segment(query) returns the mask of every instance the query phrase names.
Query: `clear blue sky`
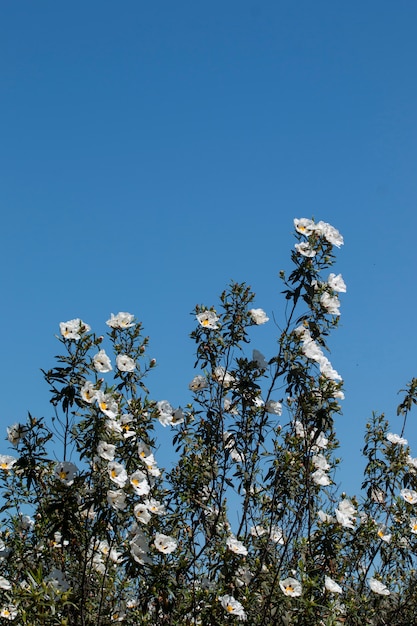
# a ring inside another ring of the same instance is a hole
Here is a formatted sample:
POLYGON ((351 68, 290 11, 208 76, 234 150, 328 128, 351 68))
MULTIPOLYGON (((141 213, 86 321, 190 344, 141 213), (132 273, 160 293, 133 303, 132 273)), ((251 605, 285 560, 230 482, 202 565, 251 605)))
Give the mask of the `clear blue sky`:
MULTIPOLYGON (((149 381, 153 397, 184 405, 189 399, 187 384, 193 376, 193 343, 187 338, 195 323, 189 313, 197 303, 212 304, 230 279, 247 281, 257 293, 256 305, 279 319, 284 305, 277 276, 280 269, 288 269, 294 217, 312 217, 333 223, 346 238, 337 265, 349 288, 343 300, 341 323, 331 342, 333 366, 345 377, 344 415, 337 418, 337 431, 343 443, 344 468, 341 475, 348 490, 355 489, 360 479, 356 469, 364 426, 373 409, 388 412, 394 433, 401 428, 395 413, 397 390, 417 374, 415 319, 416 310, 417 152, 417 3, 413 0, 355 2, 252 0, 199 2, 83 1, 70 2, 20 0, 0 6, 0 109, 1 115, 0 172, 2 308, 2 426, 25 418, 28 408, 37 416, 50 414, 48 393, 38 369, 51 367, 59 346, 54 337, 60 322, 80 316, 100 335, 111 312, 130 311, 143 321, 159 366, 149 381)), ((260 328, 255 346, 272 356, 277 329, 271 324, 260 328)), ((417 428, 412 425, 407 434, 417 457, 417 428)), ((164 448, 157 457, 164 463, 164 448)))

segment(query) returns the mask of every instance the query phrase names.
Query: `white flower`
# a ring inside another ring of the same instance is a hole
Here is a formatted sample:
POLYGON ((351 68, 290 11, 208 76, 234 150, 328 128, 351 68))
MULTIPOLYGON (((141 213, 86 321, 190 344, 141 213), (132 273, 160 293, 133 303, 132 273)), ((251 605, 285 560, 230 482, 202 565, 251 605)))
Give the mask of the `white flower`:
POLYGON ((135 370, 136 366, 134 359, 125 354, 119 354, 116 358, 116 363, 117 367, 120 371, 127 372, 131 372, 135 370))
POLYGON ((150 486, 148 482, 145 474, 140 470, 136 470, 130 477, 130 483, 133 489, 137 495, 147 495, 150 490, 150 486))
POLYGON ((255 525, 257 526, 252 526, 250 530, 250 534, 255 537, 260 537, 268 532, 267 531, 267 530, 261 526, 259 525, 255 525))
POLYGON ((133 538, 130 542, 130 552, 135 561, 142 565, 150 562, 149 558, 147 554, 149 547, 146 537, 140 529, 136 528, 136 532, 133 538))
POLYGON ((374 578, 370 578, 368 581, 369 586, 372 591, 377 594, 382 595, 390 595, 390 592, 386 585, 384 584, 380 581, 374 578))
POLYGON ((0 469, 6 471, 10 470, 17 461, 18 460, 14 457, 9 455, 2 455, 1 453, 0 458, 0 469))
POLYGON ((346 498, 339 502, 337 509, 335 509, 337 522, 343 526, 347 528, 354 529, 356 510, 352 503, 346 498))
POLYGON ((346 285, 343 279, 341 274, 335 275, 334 273, 330 273, 328 279, 327 283, 334 291, 339 292, 346 292, 346 285))
POLYGON ((12 621, 16 618, 18 613, 17 610, 16 606, 9 604, 11 605, 3 606, 3 607, 0 612, 0 617, 2 617, 10 621, 12 621))
POLYGON ((417 469, 417 457, 414 458, 409 455, 407 455, 407 464, 414 469, 417 469))
POLYGON ((400 493, 404 500, 410 504, 416 504, 417 502, 417 491, 409 489, 402 489, 400 493))
POLYGON ((317 514, 319 518, 320 522, 327 523, 334 523, 334 521, 335 521, 333 517, 321 510, 319 510, 317 514))
POLYGON ((73 463, 64 461, 56 464, 54 470, 55 476, 63 483, 67 486, 73 485, 75 473, 79 470, 73 463))
POLYGON ((117 315, 111 314, 111 317, 106 323, 109 327, 117 329, 126 329, 130 327, 134 326, 134 317, 132 314, 125 312, 119 312, 117 315))
POLYGON ((201 375, 197 375, 199 376, 194 377, 190 383, 189 384, 189 389, 193 391, 199 391, 207 387, 208 386, 208 382, 206 378, 201 375))
POLYGON ((120 425, 122 429, 123 434, 123 438, 126 439, 137 436, 136 435, 136 431, 131 426, 134 419, 133 415, 126 413, 121 416, 120 421, 120 425))
POLYGON ((414 517, 410 519, 410 523, 409 523, 411 531, 413 534, 417 534, 417 518, 414 517))
POLYGON ((163 553, 168 554, 173 552, 177 548, 177 543, 175 539, 162 533, 156 533, 155 537, 154 544, 157 550, 163 553))
POLYGON ((150 521, 151 517, 151 514, 150 514, 146 505, 142 503, 139 503, 135 505, 134 510, 134 514, 136 518, 136 519, 142 523, 146 524, 150 521))
POLYGON ((320 469, 317 469, 316 471, 311 474, 313 481, 316 485, 325 486, 329 485, 331 484, 331 480, 324 470, 320 469))
POLYGON ((231 386, 235 381, 235 377, 224 369, 222 366, 217 366, 214 370, 213 375, 216 381, 224 387, 227 388, 231 386))
POLYGON ((253 322, 257 325, 261 325, 269 321, 269 319, 266 315, 265 311, 260 308, 256 308, 258 309, 253 309, 249 310, 249 313, 253 322))
POLYGON ((390 543, 392 538, 392 535, 391 534, 386 532, 386 530, 384 526, 382 526, 378 529, 377 533, 378 537, 383 541, 387 543, 390 543))
POLYGON ((90 381, 86 381, 80 391, 81 399, 90 404, 96 399, 97 393, 98 390, 95 387, 94 383, 90 381))
POLYGON ((97 447, 97 452, 98 456, 104 459, 109 461, 113 461, 114 459, 116 447, 114 444, 111 444, 104 441, 100 441, 97 447))
POLYGON ((326 311, 327 313, 335 315, 340 315, 340 302, 337 296, 332 296, 327 292, 323 292, 320 298, 320 302, 322 306, 326 311))
POLYGON ((390 433, 388 433, 386 437, 386 438, 389 442, 393 444, 404 445, 408 445, 408 440, 399 436, 398 434, 390 433))
POLYGON ((165 505, 161 503, 157 500, 153 498, 151 498, 146 500, 145 499, 144 503, 148 510, 152 513, 158 515, 162 515, 166 514, 165 505))
POLYGON ((19 519, 18 525, 20 530, 30 530, 34 527, 35 523, 33 519, 28 515, 26 515, 20 514, 19 519))
POLYGON ((324 376, 330 380, 342 380, 342 378, 338 372, 333 368, 329 360, 323 355, 319 362, 320 371, 324 376))
POLYGON ((286 596, 297 597, 302 595, 302 586, 300 582, 294 578, 290 577, 279 581, 280 588, 286 596))
POLYGON ((123 510, 127 507, 126 499, 126 495, 121 488, 118 490, 107 490, 107 500, 110 506, 117 510, 123 510))
POLYGON ((301 349, 305 356, 310 359, 316 361, 320 361, 324 356, 322 351, 318 344, 311 338, 306 338, 303 342, 301 349))
POLYGON ((16 423, 11 426, 7 427, 7 439, 13 446, 17 446, 17 445, 22 437, 27 431, 27 427, 24 426, 18 423, 16 423))
POLYGON ((158 421, 165 427, 170 424, 172 424, 173 418, 174 409, 167 400, 163 400, 158 402, 157 403, 157 409, 159 413, 158 421))
POLYGON ((339 594, 343 593, 343 591, 340 585, 333 580, 333 579, 326 575, 325 578, 325 589, 330 592, 339 594))
POLYGON ((74 340, 79 340, 82 334, 91 330, 90 326, 87 324, 85 324, 81 319, 77 318, 76 319, 70 320, 66 322, 60 322, 60 330, 61 334, 65 339, 74 340))
POLYGON ((7 579, 2 576, 0 576, 0 589, 7 590, 5 591, 13 589, 11 584, 7 579))
POLYGON ((101 391, 97 391, 96 395, 96 399, 99 407, 102 412, 108 417, 114 419, 118 412, 118 405, 116 401, 111 394, 106 394, 101 391))
POLYGON ((340 247, 344 242, 343 237, 336 228, 327 223, 320 221, 315 225, 315 231, 324 236, 327 241, 333 245, 340 247))
POLYGON ((106 373, 112 370, 111 362, 104 349, 101 349, 93 358, 93 364, 97 372, 106 373))
POLYGON ((331 467, 326 458, 323 454, 315 454, 317 455, 313 455, 312 460, 313 465, 318 469, 320 469, 326 471, 330 469, 330 467, 331 467))
POLYGON ((123 465, 117 462, 112 461, 108 465, 108 472, 110 480, 111 480, 120 487, 123 488, 125 485, 128 479, 127 473, 123 465))
POLYGON ((216 323, 219 319, 215 312, 210 310, 209 310, 196 314, 198 322, 205 328, 210 329, 218 329, 219 327, 217 323, 216 323))
POLYGON ((238 540, 237 540, 233 535, 228 537, 226 541, 226 545, 228 549, 236 554, 241 555, 247 555, 248 553, 247 549, 242 542, 238 540))
MULTIPOLYGON (((326 449, 328 444, 328 438, 326 438, 323 432, 320 432, 315 441, 315 448, 326 449)), ((316 429, 314 429, 315 431, 316 433, 316 429)))
POLYGON ((227 614, 236 616, 240 621, 246 621, 246 614, 243 605, 232 596, 230 595, 224 595, 218 598, 220 602, 227 613, 227 614))
POLYGON ((281 528, 277 526, 272 526, 269 530, 269 539, 273 542, 280 545, 284 545, 285 541, 283 532, 281 528))
POLYGON ((144 457, 140 455, 140 460, 142 461, 146 468, 149 474, 156 477, 160 476, 160 471, 157 465, 156 459, 152 453, 151 452, 148 456, 144 457))
POLYGON ((310 258, 314 257, 316 254, 316 250, 313 249, 308 242, 303 242, 295 244, 296 251, 303 256, 310 258))
POLYGON ((282 405, 280 402, 272 400, 268 400, 265 404, 265 409, 268 413, 280 416, 282 413, 282 405))
POLYGON ((315 225, 314 221, 306 218, 303 218, 299 219, 295 218, 294 220, 294 224, 296 231, 308 237, 309 236, 313 233, 315 229, 315 225))

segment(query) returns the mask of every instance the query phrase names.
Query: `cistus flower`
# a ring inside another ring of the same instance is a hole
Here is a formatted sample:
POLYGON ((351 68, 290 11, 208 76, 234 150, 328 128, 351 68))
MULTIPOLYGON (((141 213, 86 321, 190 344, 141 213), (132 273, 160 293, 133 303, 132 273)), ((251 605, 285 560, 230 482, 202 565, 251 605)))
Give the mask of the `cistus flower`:
POLYGON ((269 317, 267 317, 265 312, 264 310, 260 308, 256 308, 258 309, 253 309, 249 310, 249 313, 252 320, 256 325, 261 325, 269 321, 269 317))
POLYGON ((119 354, 116 358, 116 364, 119 371, 127 372, 131 372, 135 370, 136 366, 135 362, 132 358, 125 354, 119 354))
POLYGON ((189 384, 189 389, 192 391, 199 391, 207 387, 208 383, 207 378, 201 375, 197 375, 199 376, 195 376, 189 384))
POLYGON ((150 491, 150 486, 148 482, 147 477, 141 470, 137 470, 130 476, 129 481, 133 489, 137 495, 147 495, 150 491))
POLYGON ((107 500, 110 506, 116 510, 123 510, 127 507, 126 499, 126 495, 122 489, 117 490, 107 490, 107 500))
POLYGON ((399 436, 398 434, 390 433, 388 433, 386 437, 387 441, 388 441, 393 444, 402 445, 408 445, 408 440, 399 436))
POLYGON ((111 362, 104 349, 101 349, 93 358, 93 365, 97 372, 105 373, 110 372, 112 369, 111 362))
POLYGON ((91 330, 90 326, 82 321, 81 319, 78 318, 63 322, 60 323, 60 330, 61 334, 65 339, 72 340, 79 340, 82 334, 91 330))
POLYGON ((226 545, 229 550, 236 554, 241 555, 245 555, 249 554, 247 549, 242 542, 238 540, 232 535, 232 536, 228 537, 226 541, 226 545))
POLYGON ((73 484, 75 475, 78 470, 77 466, 70 462, 65 461, 56 464, 54 470, 55 475, 61 482, 67 486, 71 486, 73 484))
POLYGON ((312 248, 308 242, 303 242, 295 244, 295 248, 298 253, 308 258, 311 258, 315 256, 317 252, 314 248, 312 248))
POLYGON ((17 461, 14 456, 10 456, 9 454, 0 454, 0 469, 7 471, 13 467, 13 466, 17 461))
POLYGON ((302 595, 302 586, 299 581, 292 577, 287 578, 279 581, 280 588, 286 596, 297 597, 302 595))
POLYGON ((325 578, 325 590, 326 590, 332 593, 336 593, 340 594, 344 592, 343 591, 340 585, 333 580, 333 579, 326 575, 325 578))
POLYGON ((97 394, 97 390, 93 382, 89 381, 86 381, 82 387, 80 391, 80 394, 83 401, 89 403, 89 404, 93 403, 96 398, 97 394))
POLYGON ((175 539, 162 533, 156 533, 154 541, 154 545, 157 550, 163 553, 168 554, 172 553, 177 547, 177 543, 175 539))
POLYGON ((1 576, 0 577, 0 589, 6 590, 7 591, 12 589, 12 585, 11 584, 5 577, 1 576))
POLYGON ((372 591, 377 594, 382 595, 390 595, 390 592, 386 585, 384 584, 380 581, 372 577, 368 581, 369 586, 372 591))
POLYGON ((12 621, 17 617, 18 611, 17 613, 17 608, 15 605, 9 604, 10 605, 3 606, 3 607, 0 611, 0 617, 2 617, 10 621, 12 621))
POLYGON ((280 402, 272 400, 268 400, 265 404, 265 408, 266 412, 272 414, 280 416, 282 413, 282 405, 280 402))
POLYGON ((320 302, 321 306, 325 309, 326 313, 336 315, 340 315, 340 302, 337 296, 332 296, 327 292, 323 292, 320 298, 320 302))
POLYGON ((232 615, 237 617, 241 621, 246 621, 247 617, 242 604, 231 595, 224 595, 220 597, 219 596, 219 600, 228 615, 232 615))
POLYGON ((297 219, 299 218, 294 218, 294 224, 296 231, 308 237, 314 232, 316 226, 314 221, 310 219, 306 218, 297 219))
POLYGON ((27 427, 19 423, 15 423, 7 428, 7 439, 13 446, 17 446, 20 440, 24 435, 27 431, 27 427))
POLYGON ((124 487, 128 479, 127 473, 123 465, 117 462, 113 461, 108 464, 108 472, 110 480, 122 488, 124 487))
POLYGON ((335 275, 334 273, 330 273, 328 279, 327 283, 334 291, 339 292, 346 292, 346 285, 343 279, 341 274, 335 275))
POLYGON ((206 310, 197 314, 196 317, 199 323, 205 328, 211 330, 218 329, 219 327, 218 323, 219 319, 215 312, 210 310, 206 310))
POLYGON ((410 504, 416 504, 417 502, 417 491, 411 489, 407 489, 405 488, 400 491, 400 493, 404 500, 410 504))
POLYGON ((119 329, 123 330, 134 326, 134 317, 132 314, 125 312, 119 312, 117 315, 111 314, 111 318, 105 323, 110 327, 115 329, 119 329))

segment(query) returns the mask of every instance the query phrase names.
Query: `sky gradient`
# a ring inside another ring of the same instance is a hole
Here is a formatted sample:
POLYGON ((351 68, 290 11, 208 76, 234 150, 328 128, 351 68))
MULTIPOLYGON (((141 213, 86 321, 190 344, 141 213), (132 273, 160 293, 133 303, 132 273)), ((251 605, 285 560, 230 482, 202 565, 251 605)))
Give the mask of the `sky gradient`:
MULTIPOLYGON (((60 322, 80 316, 100 335, 111 312, 130 311, 143 321, 158 367, 148 381, 152 396, 181 406, 189 402, 188 383, 194 375, 194 345, 187 337, 196 323, 189 314, 198 302, 211 306, 231 279, 249 283, 257 294, 255 306, 264 308, 272 322, 261 328, 254 346, 272 357, 279 331, 271 319, 282 319, 284 306, 278 272, 289 269, 294 216, 331 222, 345 236, 335 272, 341 272, 349 290, 342 297, 341 323, 330 342, 332 363, 345 379, 346 401, 336 423, 344 463, 338 475, 349 492, 359 485, 358 458, 366 422, 373 410, 387 413, 395 433, 402 427, 395 413, 398 390, 417 373, 415 332, 417 195, 417 71, 417 5, 414 0, 354 2, 213 1, 209 4, 197 2, 88 1, 67 3, 23 0, 0 7, 0 106, 2 125, 0 152, 0 202, 3 222, 0 250, 3 299, 1 316, 4 389, 1 426, 25 419, 27 410, 38 416, 50 414, 48 393, 39 370, 53 367, 60 322)), ((417 456, 416 416, 412 414, 407 432, 413 456, 417 456)), ((161 445, 158 462, 163 466, 165 453, 161 445)))

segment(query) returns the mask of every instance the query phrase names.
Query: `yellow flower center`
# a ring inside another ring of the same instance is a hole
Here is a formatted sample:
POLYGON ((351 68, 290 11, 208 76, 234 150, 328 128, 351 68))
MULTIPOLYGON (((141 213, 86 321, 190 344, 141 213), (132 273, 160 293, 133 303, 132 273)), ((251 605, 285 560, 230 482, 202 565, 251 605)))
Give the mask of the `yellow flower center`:
POLYGON ((292 593, 294 590, 294 588, 290 585, 289 584, 286 588, 286 590, 288 593, 292 593))
POLYGON ((232 605, 228 604, 226 607, 226 611, 230 612, 229 613, 233 612, 233 610, 234 610, 232 605))
POLYGON ((65 470, 60 470, 59 474, 59 478, 63 480, 65 480, 67 477, 67 472, 63 471, 65 470))

